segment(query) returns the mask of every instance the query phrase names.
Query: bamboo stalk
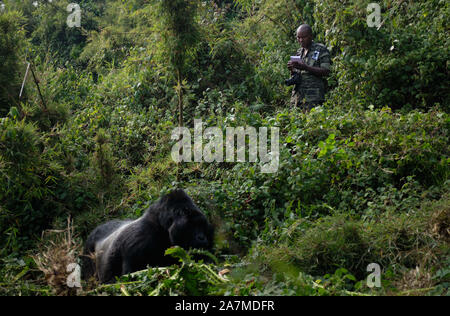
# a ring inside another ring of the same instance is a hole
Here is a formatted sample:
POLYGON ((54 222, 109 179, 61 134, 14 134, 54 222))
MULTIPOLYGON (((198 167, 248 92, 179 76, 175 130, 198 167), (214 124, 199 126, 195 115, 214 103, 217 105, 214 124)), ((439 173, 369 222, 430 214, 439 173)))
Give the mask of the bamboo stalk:
POLYGON ((35 83, 37 87, 39 95, 41 99, 42 103, 44 107, 44 109, 47 109, 47 107, 41 92, 38 80, 37 79, 35 73, 33 69, 33 66, 30 66, 33 77, 35 83))
POLYGON ((23 81, 20 92, 19 96, 19 100, 22 96, 22 95, 26 81, 26 79, 27 79, 30 67, 30 65, 32 64, 28 63, 25 75, 23 81))

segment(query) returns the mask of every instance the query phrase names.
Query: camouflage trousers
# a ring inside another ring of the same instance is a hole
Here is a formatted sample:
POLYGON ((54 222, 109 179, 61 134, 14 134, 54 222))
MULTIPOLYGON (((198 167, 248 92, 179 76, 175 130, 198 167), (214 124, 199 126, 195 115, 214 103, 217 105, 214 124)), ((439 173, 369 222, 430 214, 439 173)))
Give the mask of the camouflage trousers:
POLYGON ((324 101, 312 101, 308 102, 304 100, 302 101, 296 101, 298 100, 292 101, 291 99, 291 107, 296 107, 300 108, 303 112, 308 113, 314 108, 319 106, 323 105, 324 101))
POLYGON ((320 106, 324 103, 324 100, 316 101, 306 101, 302 96, 300 92, 295 89, 294 89, 292 93, 290 104, 291 104, 291 107, 296 107, 301 108, 303 112, 307 113, 311 111, 311 109, 315 107, 320 106))
POLYGON ((300 105, 300 109, 301 108, 303 112, 309 113, 311 110, 312 109, 318 106, 320 106, 325 102, 323 101, 318 101, 316 102, 306 102, 300 105))

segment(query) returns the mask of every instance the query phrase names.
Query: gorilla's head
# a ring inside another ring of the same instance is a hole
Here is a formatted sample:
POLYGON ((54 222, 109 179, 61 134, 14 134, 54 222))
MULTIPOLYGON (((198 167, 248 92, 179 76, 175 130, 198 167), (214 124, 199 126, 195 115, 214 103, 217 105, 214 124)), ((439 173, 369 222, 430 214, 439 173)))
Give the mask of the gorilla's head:
POLYGON ((168 232, 170 240, 172 246, 180 246, 186 249, 193 248, 208 249, 212 247, 214 231, 213 227, 208 221, 205 215, 199 209, 188 195, 183 190, 178 189, 163 197, 159 202, 160 206, 165 211, 161 211, 159 215, 160 223, 168 232))

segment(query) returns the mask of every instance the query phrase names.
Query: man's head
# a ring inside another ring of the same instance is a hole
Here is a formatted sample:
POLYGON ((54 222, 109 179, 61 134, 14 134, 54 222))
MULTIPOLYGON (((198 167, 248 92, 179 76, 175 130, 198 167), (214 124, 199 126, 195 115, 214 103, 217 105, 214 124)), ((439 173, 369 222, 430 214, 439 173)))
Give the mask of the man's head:
POLYGON ((302 47, 307 49, 311 46, 313 38, 312 28, 308 25, 306 24, 302 24, 297 30, 297 40, 302 47))

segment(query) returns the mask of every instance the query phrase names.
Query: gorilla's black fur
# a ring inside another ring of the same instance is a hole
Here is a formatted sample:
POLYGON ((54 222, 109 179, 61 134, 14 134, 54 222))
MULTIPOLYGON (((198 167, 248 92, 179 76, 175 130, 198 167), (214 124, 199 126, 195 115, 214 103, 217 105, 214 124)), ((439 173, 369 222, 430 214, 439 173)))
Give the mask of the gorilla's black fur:
POLYGON ((162 266, 172 264, 174 260, 164 256, 165 250, 176 245, 186 249, 193 248, 209 249, 212 245, 213 237, 213 228, 204 215, 185 192, 179 189, 163 197, 149 208, 142 217, 136 220, 114 220, 101 225, 94 229, 87 239, 84 251, 83 278, 88 279, 96 273, 100 282, 105 283, 113 282, 115 277, 144 269, 148 266, 162 266))

